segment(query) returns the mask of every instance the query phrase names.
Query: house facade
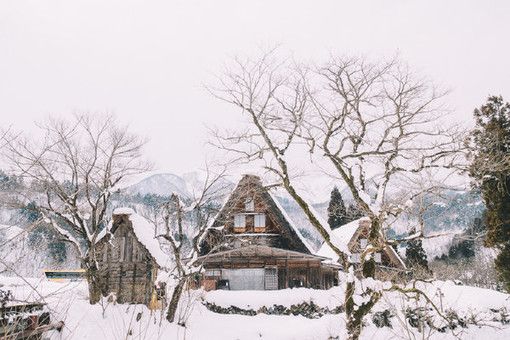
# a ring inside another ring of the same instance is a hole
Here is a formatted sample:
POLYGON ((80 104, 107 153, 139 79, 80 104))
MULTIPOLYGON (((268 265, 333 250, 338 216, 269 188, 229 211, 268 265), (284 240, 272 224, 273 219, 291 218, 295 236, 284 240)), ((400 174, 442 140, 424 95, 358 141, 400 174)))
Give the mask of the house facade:
POLYGON ((340 266, 327 262, 328 258, 317 254, 300 232, 268 189, 264 187, 259 177, 245 174, 214 220, 201 246, 202 251, 199 261, 204 267, 202 282, 205 289, 258 290, 269 290, 300 287, 327 289, 338 283, 338 271, 340 266))
MULTIPOLYGON (((163 268, 167 268, 171 257, 163 252, 154 232, 154 226, 144 218, 128 208, 121 208, 114 211, 111 222, 99 236, 95 247, 100 284, 101 296, 107 296, 114 293, 117 302, 122 303, 150 304, 159 298, 158 293, 163 292, 164 288, 158 290, 157 281, 158 273, 163 268)), ((96 300, 100 299, 99 295, 96 300)))
MULTIPOLYGON (((369 218, 361 218, 341 226, 331 232, 333 242, 342 249, 348 249, 350 253, 349 258, 350 263, 354 264, 355 270, 361 270, 360 266, 362 253, 369 247, 368 239, 370 231, 371 222, 369 218)), ((405 277, 407 270, 406 265, 394 248, 389 245, 385 245, 383 249, 378 251, 373 254, 376 265, 376 278, 383 280, 399 280, 405 277)), ((318 251, 318 255, 331 258, 334 262, 338 260, 338 256, 325 242, 318 251)))

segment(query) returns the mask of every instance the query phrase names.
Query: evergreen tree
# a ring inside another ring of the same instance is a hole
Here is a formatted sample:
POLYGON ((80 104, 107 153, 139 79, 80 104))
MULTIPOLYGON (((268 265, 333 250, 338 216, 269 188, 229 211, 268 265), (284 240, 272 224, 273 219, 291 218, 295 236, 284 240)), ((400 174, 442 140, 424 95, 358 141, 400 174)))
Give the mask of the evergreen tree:
POLYGON ((474 257, 475 253, 474 244, 474 240, 469 238, 468 239, 464 239, 451 245, 448 252, 448 258, 451 259, 468 259, 474 257))
POLYGON ((347 217, 347 213, 343 199, 340 192, 336 186, 332 189, 329 205, 327 209, 328 217, 328 222, 331 229, 335 229, 349 222, 347 217))
POLYGON ((363 212, 362 211, 357 204, 352 203, 348 205, 347 212, 348 219, 349 221, 353 221, 358 219, 364 216, 363 212))
MULTIPOLYGON (((418 238, 407 241, 406 251, 406 260, 408 266, 414 269, 423 269, 429 271, 427 255, 424 250, 422 244, 422 240, 418 238)), ((415 234, 415 230, 411 230, 410 235, 415 234)))
POLYGON ((449 250, 448 257, 451 259, 469 259, 475 256, 475 240, 479 234, 483 232, 483 224, 481 218, 475 218, 472 226, 465 231, 462 235, 459 240, 452 245, 449 250))
POLYGON ((470 173, 475 179, 481 190, 486 209, 485 219, 486 235, 484 242, 486 246, 497 248, 500 252, 495 262, 496 268, 508 290, 510 290, 510 265, 508 261, 510 257, 510 167, 508 159, 510 152, 510 104, 504 102, 502 97, 493 96, 488 98, 487 103, 474 111, 476 125, 471 135, 470 143, 472 160, 470 173))
MULTIPOLYGON (((34 248, 40 250, 41 245, 46 245, 47 247, 48 254, 55 263, 63 263, 67 256, 67 251, 65 243, 63 241, 59 240, 56 233, 44 223, 38 223, 40 224, 29 232, 29 244, 34 248)), ((20 213, 25 222, 31 224, 37 221, 41 216, 39 211, 35 202, 30 202, 20 209, 20 213)))

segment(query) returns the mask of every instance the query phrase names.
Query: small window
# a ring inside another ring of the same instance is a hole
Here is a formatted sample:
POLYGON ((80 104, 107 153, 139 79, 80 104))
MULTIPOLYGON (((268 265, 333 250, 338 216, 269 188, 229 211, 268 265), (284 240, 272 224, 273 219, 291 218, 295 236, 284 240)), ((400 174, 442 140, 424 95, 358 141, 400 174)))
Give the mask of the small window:
POLYGON ((237 228, 245 228, 246 224, 246 219, 245 215, 239 214, 235 215, 234 216, 234 227, 237 228))
POLYGON ((366 248, 368 243, 367 241, 368 240, 363 238, 361 239, 360 240, 360 246, 363 250, 364 249, 366 248))
POLYGON ((265 214, 258 214, 254 216, 256 217, 255 218, 254 223, 255 228, 265 228, 266 224, 265 214))
POLYGON ((360 253, 352 253, 350 259, 352 264, 353 263, 359 263, 361 262, 361 258, 360 253))
POLYGON ((245 210, 249 212, 250 212, 254 211, 255 207, 254 206, 254 199, 250 197, 251 198, 246 198, 245 203, 245 210))
POLYGON ((221 269, 207 269, 204 274, 207 277, 221 277, 221 269))
POLYGON ((374 257, 376 263, 381 263, 382 261, 381 253, 376 253, 375 252, 374 257))

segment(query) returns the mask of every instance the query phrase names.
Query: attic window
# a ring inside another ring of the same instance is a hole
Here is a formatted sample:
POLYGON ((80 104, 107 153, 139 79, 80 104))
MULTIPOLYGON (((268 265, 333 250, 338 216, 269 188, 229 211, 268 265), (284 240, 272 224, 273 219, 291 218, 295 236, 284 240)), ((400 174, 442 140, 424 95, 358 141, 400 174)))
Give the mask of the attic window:
POLYGON ((237 214, 235 215, 234 216, 234 228, 244 229, 246 226, 246 216, 242 214, 237 214))
POLYGON ((380 263, 382 262, 381 253, 376 253, 375 252, 374 257, 376 263, 380 263))
POLYGON ((368 243, 367 240, 368 239, 363 238, 361 239, 360 240, 360 246, 363 250, 364 249, 366 248, 368 243))
POLYGON ((258 232, 263 232, 265 231, 266 223, 266 218, 265 214, 256 214, 254 217, 254 223, 255 231, 258 232))
POLYGON ((254 199, 251 197, 245 199, 245 210, 248 211, 254 211, 255 207, 254 206, 254 199))

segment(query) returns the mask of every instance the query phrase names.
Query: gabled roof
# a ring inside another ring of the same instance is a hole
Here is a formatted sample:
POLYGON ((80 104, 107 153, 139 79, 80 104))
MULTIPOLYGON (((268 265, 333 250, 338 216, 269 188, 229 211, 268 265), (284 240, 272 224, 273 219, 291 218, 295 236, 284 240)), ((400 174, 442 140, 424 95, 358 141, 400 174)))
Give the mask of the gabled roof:
POLYGON ((297 226, 282 207, 276 198, 270 193, 268 189, 264 187, 259 177, 254 175, 244 175, 234 190, 225 202, 213 221, 209 227, 209 229, 220 229, 222 226, 220 220, 234 207, 237 200, 240 197, 238 193, 243 187, 249 184, 256 186, 257 191, 275 214, 278 219, 278 225, 285 229, 291 235, 295 236, 292 241, 298 244, 298 248, 309 254, 314 254, 315 252, 313 248, 299 230, 297 226))
MULTIPOLYGON (((344 225, 331 231, 331 240, 333 244, 342 250, 348 250, 349 248, 349 244, 360 227, 360 222, 367 218, 360 218, 344 225)), ((338 261, 339 257, 325 241, 316 254, 320 256, 324 256, 333 259, 334 262, 338 261)), ((349 251, 346 251, 346 254, 349 255, 349 251)))
POLYGON ((268 191, 269 197, 270 195, 271 200, 275 205, 278 210, 290 227, 290 229, 294 231, 301 241, 305 246, 310 253, 310 254, 314 254, 315 252, 313 248, 299 230, 297 226, 294 222, 286 212, 285 210, 280 204, 278 200, 273 194, 268 191))
MULTIPOLYGON (((113 211, 113 216, 126 215, 131 223, 133 231, 138 241, 144 246, 160 267, 169 269, 172 264, 171 257, 162 250, 160 242, 156 237, 155 226, 146 219, 129 208, 118 208, 113 211)), ((107 227, 99 234, 96 242, 98 242, 107 235, 111 235, 112 238, 115 231, 115 226, 113 223, 109 223, 107 227)))
MULTIPOLYGON (((339 228, 332 230, 332 242, 336 245, 341 249, 350 249, 350 245, 355 239, 358 234, 357 232, 363 227, 363 222, 367 223, 371 220, 367 217, 363 217, 341 226, 339 228)), ((338 261, 339 256, 331 249, 327 243, 324 243, 316 254, 320 256, 329 257, 334 261, 338 261)), ((404 269, 406 266, 402 259, 397 253, 391 246, 386 246, 384 249, 392 259, 400 264, 404 269)))

